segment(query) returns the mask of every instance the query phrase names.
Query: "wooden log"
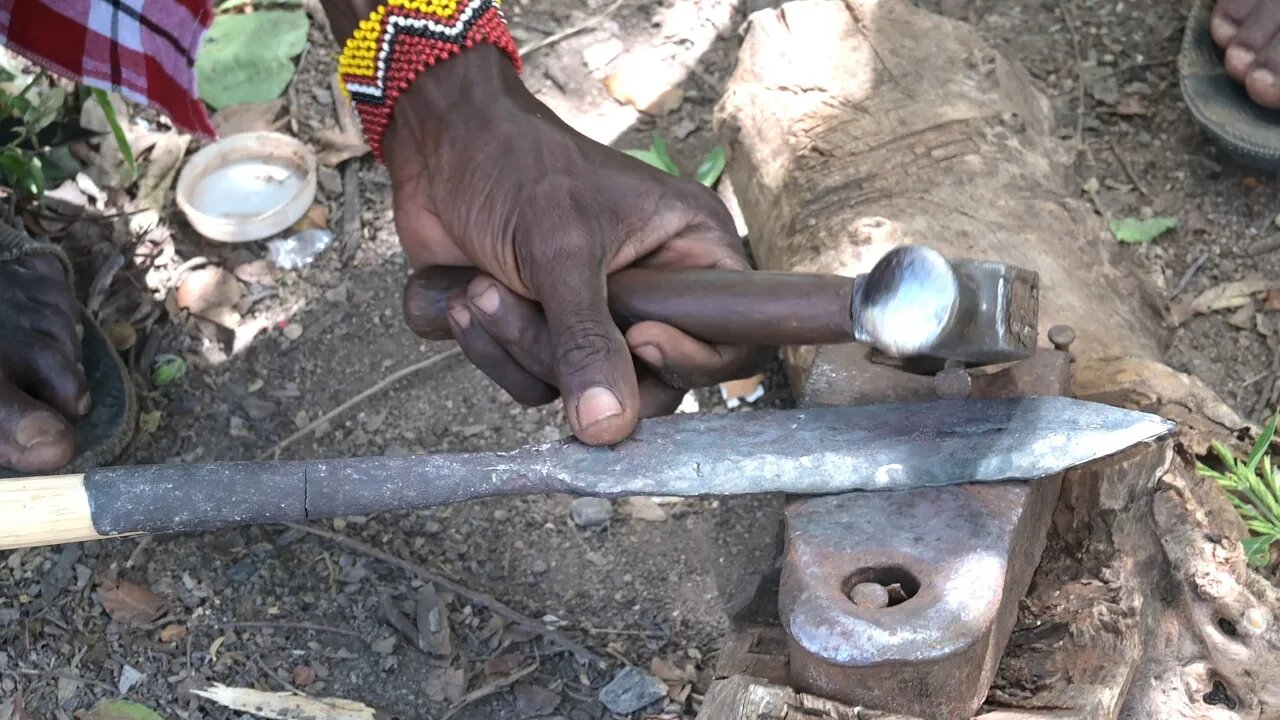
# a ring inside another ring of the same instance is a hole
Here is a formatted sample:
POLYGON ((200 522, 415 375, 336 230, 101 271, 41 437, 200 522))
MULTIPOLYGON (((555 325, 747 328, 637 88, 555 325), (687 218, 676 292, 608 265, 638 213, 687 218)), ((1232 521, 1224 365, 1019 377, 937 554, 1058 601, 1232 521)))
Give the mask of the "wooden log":
MULTIPOLYGON (((906 240, 930 245, 950 256, 1001 259, 1041 273, 1041 328, 1064 322, 1077 328, 1077 356, 1119 355, 1158 360, 1164 336, 1152 291, 1120 256, 1102 220, 1080 198, 1079 184, 1070 171, 1065 148, 1056 140, 1049 102, 1035 89, 1028 74, 986 45, 968 25, 927 13, 899 0, 801 0, 751 16, 736 70, 717 109, 717 124, 731 157, 729 172, 750 232, 753 252, 762 269, 864 273, 887 249, 906 240)), ((789 351, 789 368, 799 398, 835 403, 855 401, 884 384, 877 375, 886 371, 861 361, 865 347, 801 347, 789 351)))
MULTIPOLYGON (((1024 71, 992 50, 967 26, 920 11, 900 0, 798 0, 752 15, 734 76, 717 110, 717 125, 730 152, 729 174, 762 269, 855 274, 866 270, 888 247, 906 241, 928 244, 948 254, 1013 262, 1041 273, 1041 328, 1064 322, 1076 328, 1074 392, 1081 397, 1160 413, 1180 423, 1179 452, 1135 453, 1075 473, 1067 479, 1047 549, 980 717, 985 720, 1280 717, 1280 602, 1275 587, 1245 566, 1240 544, 1244 529, 1219 486, 1196 477, 1192 459, 1214 440, 1230 442, 1244 422, 1203 383, 1160 364, 1164 340, 1154 282, 1122 257, 1100 218, 1082 201, 1066 148, 1054 138, 1051 110, 1024 71)), ((699 716, 708 720, 873 717, 864 709, 814 703, 776 682, 785 662, 752 626, 734 639, 699 716)), ((898 372, 870 362, 865 347, 792 348, 786 358, 795 391, 803 403, 885 401, 885 374, 906 398, 928 388, 901 381, 898 372)))

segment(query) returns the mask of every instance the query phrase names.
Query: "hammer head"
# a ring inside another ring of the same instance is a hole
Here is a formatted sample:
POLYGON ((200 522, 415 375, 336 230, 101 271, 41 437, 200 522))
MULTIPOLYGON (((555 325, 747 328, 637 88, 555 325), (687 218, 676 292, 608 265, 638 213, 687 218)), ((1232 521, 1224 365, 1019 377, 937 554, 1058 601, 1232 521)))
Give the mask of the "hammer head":
POLYGON ((854 335, 858 341, 870 344, 893 357, 957 362, 967 365, 993 364, 1024 359, 1034 353, 1037 335, 1038 313, 1038 275, 1032 271, 999 262, 972 260, 948 260, 934 250, 919 246, 905 246, 892 250, 867 274, 856 278, 851 309, 854 335))

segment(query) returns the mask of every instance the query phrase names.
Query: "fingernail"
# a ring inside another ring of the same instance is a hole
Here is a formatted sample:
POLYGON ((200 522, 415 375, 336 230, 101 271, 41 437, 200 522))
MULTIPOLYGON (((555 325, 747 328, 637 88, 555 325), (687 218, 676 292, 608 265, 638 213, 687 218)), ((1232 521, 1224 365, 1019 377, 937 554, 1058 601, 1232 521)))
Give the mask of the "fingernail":
POLYGON ((89 413, 92 406, 92 399, 90 393, 86 391, 79 399, 76 404, 76 411, 78 415, 83 416, 89 413))
POLYGON ((486 314, 491 315, 495 314, 499 310, 500 301, 498 291, 493 285, 490 285, 478 295, 470 297, 471 302, 480 310, 486 314))
POLYGON ((28 449, 55 439, 63 430, 64 426, 57 418, 45 412, 41 412, 29 416, 20 422, 13 437, 22 449, 28 449))
POLYGON ((459 328, 464 330, 469 327, 471 320, 471 314, 465 307, 459 306, 455 306, 448 309, 448 313, 453 321, 459 328))
POLYGON ((1271 70, 1263 68, 1259 68, 1250 73, 1250 79, 1253 85, 1260 85, 1274 89, 1280 87, 1280 82, 1278 82, 1277 77, 1271 70))
POLYGON ((1239 45, 1235 45, 1227 50, 1225 61, 1226 65, 1246 69, 1252 66, 1257 55, 1252 51, 1239 45))
POLYGON ((653 367, 658 368, 664 366, 665 362, 664 358, 660 350, 655 345, 644 345, 633 349, 632 353, 640 358, 653 367))
POLYGON ((620 402, 615 394, 605 387, 597 386, 588 389, 578 400, 577 411, 579 430, 604 420, 622 414, 622 408, 620 402))

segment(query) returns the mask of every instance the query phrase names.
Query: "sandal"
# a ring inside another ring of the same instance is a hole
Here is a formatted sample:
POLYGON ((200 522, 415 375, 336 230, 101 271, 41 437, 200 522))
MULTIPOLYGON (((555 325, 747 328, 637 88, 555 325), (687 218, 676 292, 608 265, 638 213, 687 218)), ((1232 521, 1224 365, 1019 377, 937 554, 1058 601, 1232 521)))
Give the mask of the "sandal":
POLYGON ((1178 61, 1182 94, 1191 113, 1217 143, 1242 164, 1272 172, 1280 172, 1280 111, 1262 108, 1249 97, 1243 85, 1227 74, 1224 62, 1224 53, 1215 43, 1209 30, 1214 0, 1196 0, 1188 20, 1178 61))

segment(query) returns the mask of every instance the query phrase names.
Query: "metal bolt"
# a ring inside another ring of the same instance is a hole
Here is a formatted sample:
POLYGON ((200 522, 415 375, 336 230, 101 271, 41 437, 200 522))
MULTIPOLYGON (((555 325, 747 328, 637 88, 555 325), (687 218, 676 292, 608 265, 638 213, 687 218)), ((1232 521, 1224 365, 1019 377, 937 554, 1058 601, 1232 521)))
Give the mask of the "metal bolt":
POLYGON ((948 368, 936 374, 934 380, 935 393, 939 398, 948 399, 962 399, 968 397, 972 389, 972 379, 966 370, 959 368, 948 368))
POLYGON ((888 607, 890 598, 886 587, 876 582, 865 582, 854 585, 848 596, 857 607, 870 609, 879 609, 888 607))
POLYGON ((1052 327, 1048 331, 1048 338, 1056 350, 1063 352, 1068 352, 1071 345, 1076 339, 1076 334, 1073 328, 1067 325, 1057 325, 1052 327))

